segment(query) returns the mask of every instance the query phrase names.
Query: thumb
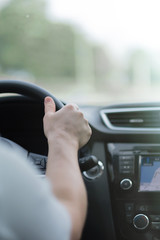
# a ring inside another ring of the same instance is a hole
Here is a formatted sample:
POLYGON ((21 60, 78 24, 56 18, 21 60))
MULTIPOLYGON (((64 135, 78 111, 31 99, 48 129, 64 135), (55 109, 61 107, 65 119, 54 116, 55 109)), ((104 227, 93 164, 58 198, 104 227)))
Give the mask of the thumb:
POLYGON ((56 110, 55 102, 54 101, 51 97, 47 96, 44 101, 45 111, 44 109, 45 113, 45 114, 49 112, 50 112, 54 113, 56 110))

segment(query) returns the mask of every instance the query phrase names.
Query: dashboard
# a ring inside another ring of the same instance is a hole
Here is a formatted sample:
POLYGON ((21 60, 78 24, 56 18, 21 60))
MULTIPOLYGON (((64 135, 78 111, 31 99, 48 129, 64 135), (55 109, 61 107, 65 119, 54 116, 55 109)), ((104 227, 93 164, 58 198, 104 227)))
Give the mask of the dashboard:
MULTIPOLYGON (((92 158, 97 159, 97 164, 86 169, 84 168, 82 172, 88 195, 88 214, 82 237, 82 240, 86 240, 90 239, 94 240, 98 239, 119 240, 130 240, 134 239, 145 240, 156 240, 160 239, 160 120, 160 103, 135 104, 125 104, 109 106, 80 106, 80 109, 88 120, 93 132, 92 136, 88 144, 79 150, 79 161, 82 159, 92 158)), ((28 151, 30 158, 39 169, 41 175, 45 175, 45 170, 47 159, 47 142, 43 132, 43 126, 42 121, 44 113, 42 104, 35 100, 17 95, 19 96, 9 96, 0 98, 0 110, 1 114, 0 121, 1 131, 1 136, 15 142, 28 151)))

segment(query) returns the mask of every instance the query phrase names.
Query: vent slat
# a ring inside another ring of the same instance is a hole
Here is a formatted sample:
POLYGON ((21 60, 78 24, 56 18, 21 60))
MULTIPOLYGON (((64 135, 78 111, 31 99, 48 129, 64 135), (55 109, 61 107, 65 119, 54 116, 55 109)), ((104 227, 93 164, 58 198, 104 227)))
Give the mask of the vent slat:
POLYGON ((134 127, 145 128, 160 128, 160 111, 139 111, 135 112, 126 112, 114 113, 110 113, 106 114, 108 118, 112 125, 119 127, 129 127, 136 128, 134 127))

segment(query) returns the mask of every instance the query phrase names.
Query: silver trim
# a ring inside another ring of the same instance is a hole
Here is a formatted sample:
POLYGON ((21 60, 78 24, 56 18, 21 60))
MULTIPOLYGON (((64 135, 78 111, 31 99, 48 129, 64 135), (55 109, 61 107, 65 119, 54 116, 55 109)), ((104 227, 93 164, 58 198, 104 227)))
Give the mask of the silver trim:
POLYGON ((139 107, 135 108, 119 108, 109 109, 101 110, 100 113, 102 119, 104 123, 109 129, 119 131, 134 131, 151 132, 155 132, 160 131, 160 128, 141 128, 121 127, 117 127, 111 124, 106 114, 110 113, 114 113, 131 112, 138 112, 143 111, 141 112, 152 111, 160 111, 160 107, 142 107, 138 108, 139 107))
POLYGON ((141 177, 141 167, 142 159, 142 155, 139 155, 138 164, 138 179, 139 183, 138 184, 138 192, 143 192, 141 191, 140 190, 141 181, 140 183, 141 177))
POLYGON ((130 179, 124 178, 126 179, 121 180, 120 185, 120 187, 124 190, 129 190, 132 186, 132 181, 130 179), (126 188, 123 188, 123 185, 124 181, 128 181, 130 185, 126 188))
POLYGON ((149 219, 146 215, 142 214, 137 214, 133 219, 133 224, 135 228, 139 230, 143 230, 147 228, 149 224, 149 219), (146 225, 142 228, 137 227, 135 222, 135 218, 139 217, 140 216, 141 216, 145 218, 147 222, 146 221, 146 225))
POLYGON ((87 171, 84 171, 83 173, 84 177, 85 177, 90 180, 94 180, 102 175, 104 170, 104 166, 102 162, 100 161, 98 161, 98 165, 87 171), (95 169, 93 168, 97 168, 98 166, 98 170, 99 170, 97 174, 93 175, 94 176, 89 175, 89 171, 95 169))

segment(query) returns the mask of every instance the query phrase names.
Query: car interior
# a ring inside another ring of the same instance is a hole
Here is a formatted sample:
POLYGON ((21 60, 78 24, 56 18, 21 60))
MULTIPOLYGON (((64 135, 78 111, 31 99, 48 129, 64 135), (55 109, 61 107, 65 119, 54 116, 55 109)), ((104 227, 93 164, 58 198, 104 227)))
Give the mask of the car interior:
POLYGON ((160 33, 159 28, 160 16, 159 12, 160 6, 159 0, 130 0, 83 0, 79 1, 69 0, 0 0, 0 141, 5 141, 13 150, 19 148, 27 155, 28 159, 39 171, 39 176, 45 179, 48 149, 47 141, 43 133, 44 98, 49 95, 55 100, 57 112, 66 104, 72 102, 77 104, 87 120, 92 130, 92 135, 89 141, 78 153, 79 165, 87 191, 88 201, 88 207, 87 216, 81 240, 160 240, 160 66, 160 33))

